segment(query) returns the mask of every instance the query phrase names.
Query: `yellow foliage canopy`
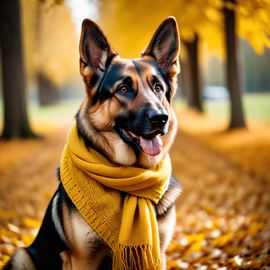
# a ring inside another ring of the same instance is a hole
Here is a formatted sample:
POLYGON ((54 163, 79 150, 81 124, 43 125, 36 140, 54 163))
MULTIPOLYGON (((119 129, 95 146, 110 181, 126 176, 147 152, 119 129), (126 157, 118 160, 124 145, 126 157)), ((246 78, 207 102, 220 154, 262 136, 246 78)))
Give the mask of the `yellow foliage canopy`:
POLYGON ((239 4, 236 7, 236 12, 239 18, 238 31, 239 37, 246 39, 250 43, 257 53, 262 54, 265 47, 270 48, 270 1, 266 0, 252 0, 254 1, 239 0, 239 4))
POLYGON ((139 0, 132 3, 124 0, 114 1, 102 0, 100 8, 101 14, 100 23, 108 35, 112 43, 115 44, 117 50, 126 57, 135 57, 130 53, 135 51, 137 55, 141 52, 139 51, 146 46, 154 31, 161 21, 165 18, 172 15, 175 16, 178 21, 180 28, 180 34, 182 39, 188 41, 192 41, 196 32, 205 36, 204 29, 209 23, 209 19, 214 24, 220 20, 220 16, 216 10, 220 6, 221 0, 192 0, 188 2, 173 0, 169 2, 164 0, 146 1, 139 0), (212 6, 216 8, 211 8, 212 6))
MULTIPOLYGON (((173 15, 178 20, 181 40, 191 42, 196 33, 205 44, 210 52, 217 52, 223 59, 224 51, 224 25, 223 16, 224 0, 218 0, 173 0, 169 1, 161 0, 139 0, 131 2, 124 0, 111 1, 107 0, 100 0, 99 6, 100 10, 100 19, 99 23, 104 30, 115 50, 119 52, 123 57, 137 57, 146 46, 156 28, 164 18, 173 15)), ((34 80, 36 70, 40 71, 52 80, 53 84, 60 85, 64 83, 75 74, 78 74, 78 41, 72 21, 70 11, 65 4, 53 5, 62 1, 54 0, 47 1, 39 0, 22 0, 24 41, 26 56, 26 66, 28 77, 34 80)), ((265 47, 270 47, 270 1, 266 0, 239 0, 236 5, 228 6, 236 11, 237 19, 237 32, 240 37, 246 39, 253 46, 257 53, 262 53, 265 47)))
MULTIPOLYGON (((168 1, 162 0, 149 0, 147 1, 139 0, 132 2, 121 0, 115 1, 101 0, 100 9, 101 14, 100 23, 105 30, 111 42, 121 54, 126 57, 135 57, 130 53, 135 51, 138 56, 141 49, 146 46, 153 32, 162 20, 168 16, 172 15, 177 18, 180 28, 180 35, 182 40, 188 41, 192 41, 196 33, 205 42, 211 51, 223 49, 224 22, 223 17, 224 0, 189 0, 191 1, 177 0, 168 1)), ((264 47, 270 47, 270 2, 266 0, 252 0, 254 1, 239 0, 237 5, 231 5, 228 7, 235 10, 237 18, 237 32, 240 37, 246 39, 255 49, 258 53, 263 52, 264 47)))

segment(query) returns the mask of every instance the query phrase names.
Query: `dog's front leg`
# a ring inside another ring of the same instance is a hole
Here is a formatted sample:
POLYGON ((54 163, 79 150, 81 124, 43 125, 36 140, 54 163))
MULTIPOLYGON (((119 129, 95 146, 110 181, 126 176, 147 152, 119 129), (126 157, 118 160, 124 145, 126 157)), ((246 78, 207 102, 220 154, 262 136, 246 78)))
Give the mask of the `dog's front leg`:
POLYGON ((175 206, 172 206, 170 210, 162 217, 158 220, 159 232, 160 240, 161 258, 162 270, 166 270, 166 256, 165 252, 169 245, 173 235, 176 222, 176 215, 175 206))
POLYGON ((65 251, 60 254, 63 263, 62 266, 62 270, 97 270, 99 269, 104 270, 104 268, 100 268, 100 266, 102 263, 102 258, 98 253, 96 257, 97 258, 88 258, 79 254, 77 255, 75 255, 68 251, 65 251))
POLYGON ((66 234, 67 239, 70 244, 70 250, 62 252, 60 255, 62 259, 63 263, 62 270, 96 270, 98 269, 105 270, 105 268, 100 268, 102 264, 105 257, 110 254, 110 250, 108 247, 98 235, 87 223, 76 209, 69 209, 68 212, 66 207, 64 207, 64 227, 66 234))

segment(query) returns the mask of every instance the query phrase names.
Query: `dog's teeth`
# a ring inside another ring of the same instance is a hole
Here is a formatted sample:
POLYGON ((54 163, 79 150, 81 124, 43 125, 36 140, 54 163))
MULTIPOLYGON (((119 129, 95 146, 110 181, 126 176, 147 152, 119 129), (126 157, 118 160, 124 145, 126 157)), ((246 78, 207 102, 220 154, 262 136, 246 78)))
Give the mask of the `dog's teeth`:
POLYGON ((139 139, 139 137, 135 134, 129 131, 129 134, 133 137, 139 139))

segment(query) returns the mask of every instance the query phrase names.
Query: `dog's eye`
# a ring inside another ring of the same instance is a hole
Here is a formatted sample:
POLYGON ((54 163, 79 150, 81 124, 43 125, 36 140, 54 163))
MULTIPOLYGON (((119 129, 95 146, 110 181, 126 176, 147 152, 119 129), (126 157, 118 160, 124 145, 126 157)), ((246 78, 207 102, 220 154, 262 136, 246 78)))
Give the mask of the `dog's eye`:
POLYGON ((117 92, 119 92, 121 94, 126 94, 127 93, 129 89, 127 85, 123 84, 124 85, 120 85, 117 90, 117 92))
POLYGON ((157 94, 158 93, 163 91, 163 86, 159 83, 155 83, 154 86, 154 90, 157 94))

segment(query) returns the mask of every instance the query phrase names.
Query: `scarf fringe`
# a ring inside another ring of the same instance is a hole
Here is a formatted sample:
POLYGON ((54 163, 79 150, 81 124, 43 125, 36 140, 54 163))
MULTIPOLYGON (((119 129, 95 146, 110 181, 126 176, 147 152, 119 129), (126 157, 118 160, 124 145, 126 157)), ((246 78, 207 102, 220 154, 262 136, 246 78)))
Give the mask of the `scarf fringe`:
POLYGON ((161 264, 159 259, 154 257, 153 258, 152 250, 152 246, 147 244, 141 245, 130 245, 118 244, 118 246, 115 250, 113 260, 113 270, 160 270, 161 268, 161 264))

